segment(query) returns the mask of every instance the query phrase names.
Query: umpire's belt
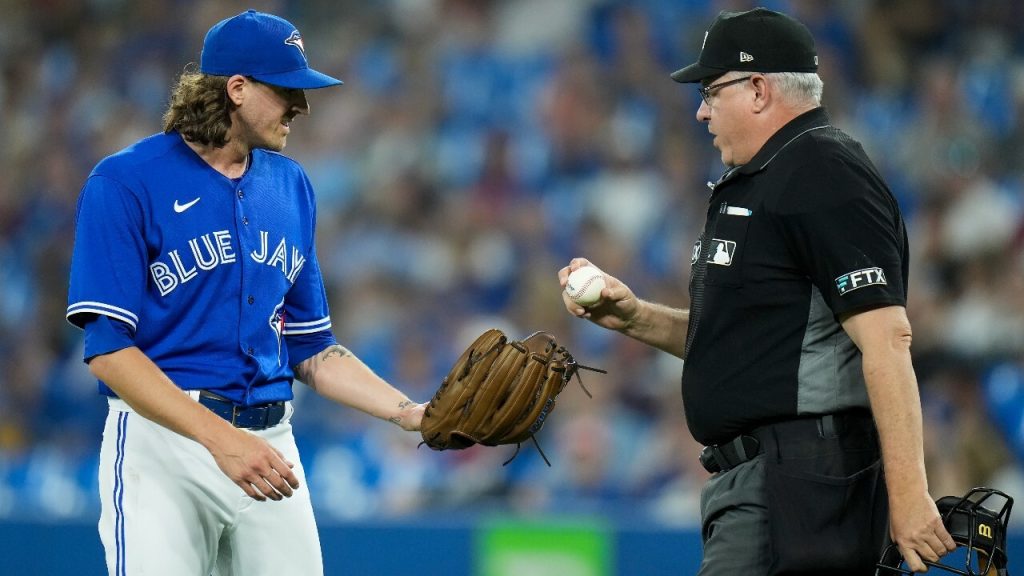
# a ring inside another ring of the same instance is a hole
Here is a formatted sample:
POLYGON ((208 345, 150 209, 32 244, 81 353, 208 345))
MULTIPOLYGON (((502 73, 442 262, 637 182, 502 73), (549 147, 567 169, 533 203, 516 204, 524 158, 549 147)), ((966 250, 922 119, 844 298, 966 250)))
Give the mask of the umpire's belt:
POLYGON ((700 455, 699 460, 706 470, 711 473, 724 472, 752 459, 761 452, 761 447, 758 439, 749 435, 741 435, 726 443, 714 445, 705 446, 700 455))
POLYGON ((870 410, 857 408, 837 413, 796 418, 764 425, 722 444, 707 446, 703 449, 699 458, 701 463, 707 471, 714 473, 726 471, 752 459, 763 451, 762 440, 771 441, 766 435, 774 437, 773 442, 777 444, 788 444, 804 442, 810 439, 820 439, 835 438, 844 443, 850 440, 863 443, 863 439, 868 438, 877 445, 877 433, 870 410))
POLYGON ((257 430, 267 429, 277 425, 284 417, 286 409, 286 403, 282 401, 248 407, 238 406, 226 398, 209 391, 204 390, 199 393, 198 402, 238 428, 257 430))

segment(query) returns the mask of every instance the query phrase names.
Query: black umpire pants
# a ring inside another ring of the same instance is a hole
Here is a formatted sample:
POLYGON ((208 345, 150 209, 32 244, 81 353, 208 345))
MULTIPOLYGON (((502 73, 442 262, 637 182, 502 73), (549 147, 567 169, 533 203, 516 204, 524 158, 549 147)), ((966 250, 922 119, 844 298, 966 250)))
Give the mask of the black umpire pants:
POLYGON ((775 576, 821 575, 872 575, 888 535, 888 506, 877 434, 870 412, 860 410, 822 417, 804 418, 765 426, 750 432, 760 443, 760 451, 753 459, 711 477, 702 492, 701 504, 704 556, 698 576, 770 575, 775 576))

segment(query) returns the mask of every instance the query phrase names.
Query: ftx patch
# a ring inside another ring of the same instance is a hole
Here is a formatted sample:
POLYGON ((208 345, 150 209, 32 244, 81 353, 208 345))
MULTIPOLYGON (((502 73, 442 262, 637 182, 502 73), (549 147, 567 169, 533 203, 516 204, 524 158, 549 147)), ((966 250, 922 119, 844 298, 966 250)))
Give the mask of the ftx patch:
POLYGON ((877 267, 873 267, 855 271, 839 276, 835 280, 838 291, 840 295, 844 295, 849 292, 866 286, 875 285, 888 285, 882 269, 877 267))

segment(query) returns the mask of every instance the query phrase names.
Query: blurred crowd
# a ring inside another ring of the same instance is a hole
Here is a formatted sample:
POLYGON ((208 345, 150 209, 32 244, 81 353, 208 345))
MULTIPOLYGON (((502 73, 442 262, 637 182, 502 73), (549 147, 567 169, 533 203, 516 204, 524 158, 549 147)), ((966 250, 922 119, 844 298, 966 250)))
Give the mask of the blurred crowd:
POLYGON ((81 334, 63 320, 77 195, 95 162, 159 128, 169 89, 188 62, 197 62, 204 33, 213 23, 251 7, 285 16, 300 28, 312 65, 345 81, 342 87, 308 93, 313 115, 296 121, 285 153, 304 164, 319 195, 318 248, 339 341, 417 401, 427 401, 462 348, 487 326, 521 337, 542 328, 558 335, 582 363, 608 369, 608 374, 583 373, 591 399, 574 383, 561 395, 557 411, 537 439, 552 466, 530 445, 438 453, 418 445, 418 436, 322 400, 297 383, 294 425, 318 514, 339 519, 405 515, 428 509, 635 514, 682 525, 695 523, 698 491, 705 478, 681 411, 680 361, 569 316, 562 307, 556 273, 572 256, 585 256, 625 281, 642 297, 686 308, 690 250, 703 221, 708 182, 724 171, 704 126, 694 120, 700 98, 693 86, 673 83, 667 74, 697 58, 705 28, 719 11, 765 6, 786 11, 805 22, 817 38, 827 108, 836 124, 861 140, 897 195, 910 229, 912 253, 909 311, 926 422, 926 451, 933 496, 954 494, 984 483, 1024 497, 1019 464, 1024 445, 1024 4, 1010 0, 351 0, 144 0, 0 0, 0 425, 0 517, 75 518, 97 513, 96 455, 106 409, 81 358, 81 334))

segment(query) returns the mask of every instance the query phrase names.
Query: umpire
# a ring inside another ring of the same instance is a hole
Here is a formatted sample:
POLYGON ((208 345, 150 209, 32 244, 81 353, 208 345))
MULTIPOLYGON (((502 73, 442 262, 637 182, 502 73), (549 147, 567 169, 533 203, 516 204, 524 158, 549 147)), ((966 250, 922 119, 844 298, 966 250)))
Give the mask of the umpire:
MULTIPOLYGON (((908 237, 895 199, 859 144, 834 126, 820 103, 823 88, 813 38, 805 26, 786 15, 760 8, 745 12, 722 12, 706 33, 698 61, 672 74, 676 82, 701 84, 697 121, 706 123, 727 170, 711 188, 706 224, 692 251, 689 311, 639 300, 628 286, 609 274, 601 302, 584 309, 562 295, 569 312, 685 359, 682 387, 685 412, 692 435, 705 446, 700 462, 713 474, 703 490, 701 506, 704 553, 699 576, 786 574, 871 574, 888 535, 897 544, 911 570, 925 571, 923 560, 934 561, 955 547, 929 494, 924 464, 920 399, 910 354, 911 330, 905 311, 908 271, 908 237)), ((569 272, 591 262, 577 257, 558 273, 563 287, 569 272)))

